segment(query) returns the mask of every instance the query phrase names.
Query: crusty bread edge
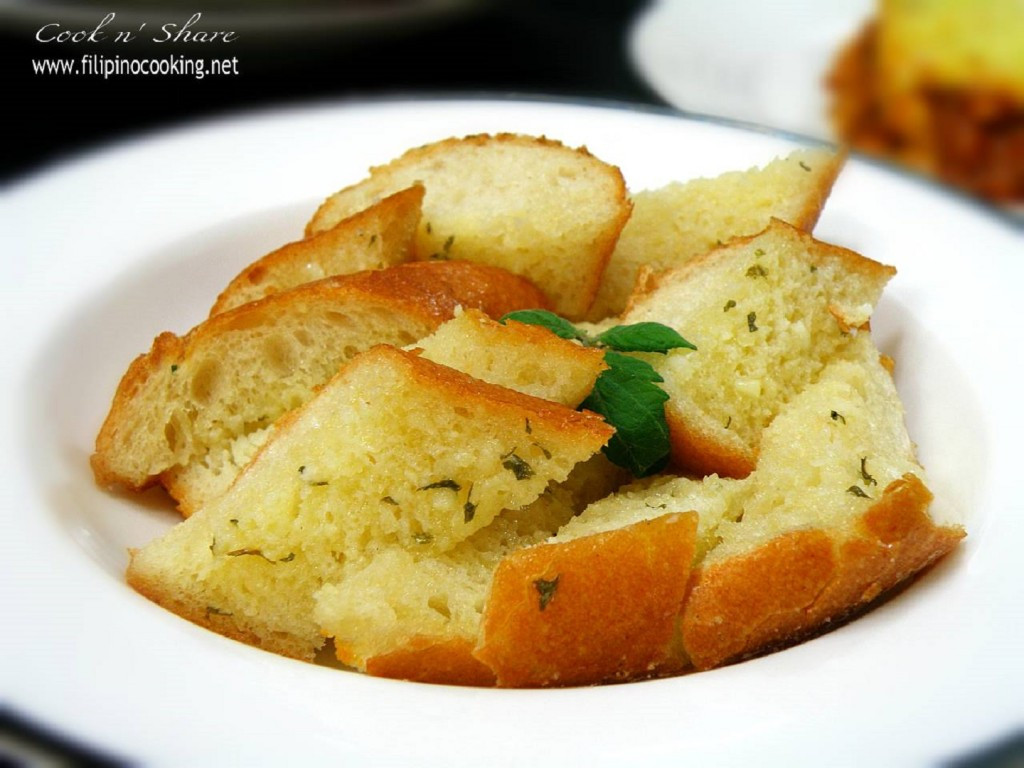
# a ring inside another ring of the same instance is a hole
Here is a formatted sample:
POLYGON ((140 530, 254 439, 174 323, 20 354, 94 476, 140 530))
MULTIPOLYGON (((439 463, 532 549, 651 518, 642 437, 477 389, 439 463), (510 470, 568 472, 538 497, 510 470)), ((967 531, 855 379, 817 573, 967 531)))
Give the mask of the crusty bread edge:
MULTIPOLYGON (((272 270, 279 264, 290 262, 296 252, 303 253, 310 240, 324 240, 344 236, 384 217, 393 217, 399 212, 412 206, 420 207, 425 189, 417 184, 389 195, 375 205, 347 217, 330 228, 285 245, 252 262, 233 278, 219 295, 209 313, 211 317, 226 311, 226 305, 234 298, 234 294, 248 286, 255 274, 272 270)), ((413 256, 413 246, 415 239, 415 228, 409 238, 409 261, 413 256)))
POLYGON ((880 499, 859 517, 852 535, 818 529, 801 530, 779 536, 754 550, 696 570, 691 577, 691 585, 682 616, 683 643, 691 662, 700 671, 791 645, 864 606, 954 549, 965 533, 961 527, 937 526, 927 514, 932 495, 917 476, 908 474, 890 483, 880 499))

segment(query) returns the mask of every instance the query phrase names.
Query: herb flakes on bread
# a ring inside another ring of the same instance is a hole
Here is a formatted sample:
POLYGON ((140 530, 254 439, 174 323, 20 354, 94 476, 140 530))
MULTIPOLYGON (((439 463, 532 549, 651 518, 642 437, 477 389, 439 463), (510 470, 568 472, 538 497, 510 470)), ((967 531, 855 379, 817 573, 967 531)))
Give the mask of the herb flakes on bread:
POLYGON ((308 661, 329 648, 344 665, 371 675, 454 685, 544 687, 623 682, 704 670, 791 645, 854 615, 956 547, 965 531, 930 517, 931 493, 906 428, 889 361, 875 349, 868 319, 895 269, 809 235, 844 158, 828 150, 802 150, 753 170, 627 196, 620 169, 549 139, 502 134, 445 140, 412 150, 324 201, 300 239, 251 264, 222 293, 210 318, 184 337, 163 333, 126 373, 98 439, 93 464, 97 482, 138 489, 161 482, 189 518, 132 554, 126 578, 136 590, 192 622, 265 649, 308 661))
POLYGON ((170 490, 186 515, 224 491, 258 448, 276 419, 304 402, 351 357, 379 343, 405 346, 432 332, 464 305, 498 316, 517 308, 546 306, 547 298, 529 281, 498 268, 463 261, 413 263, 314 281, 211 317, 182 337, 167 332, 158 336, 149 352, 138 357, 125 373, 97 439, 92 465, 98 483, 140 489, 160 481, 170 490))
POLYGON ((314 597, 323 586, 338 581, 347 565, 381 549, 442 554, 487 526, 504 510, 531 505, 553 481, 565 480, 573 466, 596 453, 612 433, 599 417, 485 383, 393 347, 379 346, 354 358, 306 404, 286 416, 230 490, 133 555, 127 576, 130 584, 147 596, 191 620, 264 648, 309 660, 323 643, 322 624, 314 619, 314 597))

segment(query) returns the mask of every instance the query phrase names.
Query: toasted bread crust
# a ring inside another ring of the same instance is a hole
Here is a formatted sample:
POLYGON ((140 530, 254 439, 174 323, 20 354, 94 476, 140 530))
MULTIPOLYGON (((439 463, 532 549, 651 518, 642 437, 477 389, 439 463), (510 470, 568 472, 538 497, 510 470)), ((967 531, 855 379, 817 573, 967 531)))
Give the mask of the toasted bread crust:
MULTIPOLYGON (((458 401, 477 401, 497 413, 512 408, 531 414, 535 418, 530 429, 544 427, 564 435, 567 440, 574 436, 576 440, 595 441, 600 447, 614 434, 614 429, 606 423, 602 416, 586 410, 575 410, 554 402, 538 398, 513 390, 484 382, 449 367, 437 364, 411 353, 384 344, 370 350, 371 354, 390 359, 395 366, 405 369, 410 379, 431 390, 441 389, 458 401)), ((286 414, 282 420, 289 420, 295 414, 286 414)))
POLYGON ((495 675, 487 666, 472 655, 474 643, 465 639, 455 639, 436 642, 429 638, 414 638, 406 648, 370 658, 366 661, 366 672, 370 675, 418 682, 465 686, 490 687, 495 684, 495 675))
POLYGON ((650 676, 669 660, 678 611, 684 595, 695 546, 696 513, 675 513, 615 530, 561 543, 556 542, 517 551, 504 559, 496 571, 475 656, 493 669, 499 686, 522 687, 590 684, 650 676))
POLYGON ((127 584, 139 594, 167 610, 190 622, 223 636, 267 651, 303 661, 313 661, 315 653, 304 639, 281 632, 263 637, 239 627, 230 616, 219 613, 214 607, 203 605, 195 600, 186 599, 176 592, 168 590, 166 586, 157 579, 152 579, 144 572, 134 566, 135 553, 133 550, 125 576, 127 584))
POLYGON ((700 671, 789 644, 867 603, 953 549, 965 533, 960 528, 936 526, 926 514, 932 495, 915 475, 907 475, 889 484, 880 500, 861 516, 856 532, 849 537, 823 530, 796 531, 779 537, 751 552, 694 572, 682 617, 683 644, 694 666, 700 671))
POLYGON ((676 409, 666 406, 665 413, 669 433, 671 462, 678 471, 701 476, 716 474, 723 477, 744 478, 756 468, 756 454, 738 440, 728 442, 717 435, 710 434, 700 429, 698 424, 680 415, 676 409))
POLYGON ((691 279, 692 274, 704 269, 723 257, 723 250, 746 245, 773 231, 786 232, 803 242, 807 247, 808 262, 820 267, 827 259, 838 259, 846 271, 861 274, 873 280, 887 281, 897 273, 895 267, 871 259, 853 250, 817 239, 811 234, 780 219, 772 218, 765 230, 749 235, 735 237, 724 244, 692 259, 677 267, 665 270, 645 270, 638 275, 636 289, 631 297, 631 307, 641 304, 646 296, 667 282, 679 282, 691 279))
POLYGON ((331 228, 301 240, 287 244, 250 264, 234 278, 219 296, 210 312, 211 316, 248 302, 309 282, 336 274, 349 274, 373 268, 384 268, 412 260, 414 256, 415 237, 424 190, 421 185, 414 185, 385 198, 375 205, 343 220, 331 228))
MULTIPOLYGON (((158 411, 185 405, 190 396, 175 379, 175 371, 190 361, 212 356, 222 359, 231 354, 230 346, 244 344, 248 330, 302 324, 305 313, 327 313, 353 306, 393 319, 397 336, 404 336, 407 343, 428 333, 453 316, 459 306, 474 307, 496 317, 516 309, 550 306, 544 294, 526 279, 493 266, 454 261, 407 263, 383 270, 373 270, 328 278, 282 292, 211 317, 181 338, 168 332, 157 337, 149 353, 134 359, 114 395, 111 409, 99 433, 91 461, 96 481, 103 486, 121 485, 137 491, 155 483, 159 476, 179 463, 167 455, 147 462, 143 468, 134 466, 141 451, 135 438, 137 421, 146 418, 139 409, 158 411)), ((330 349, 324 353, 341 363, 351 355, 343 349, 330 349)), ((158 441, 163 429, 161 422, 146 439, 158 441)), ((382 340, 367 338, 363 349, 382 340)), ((267 377, 271 373, 256 371, 254 375, 267 377)))

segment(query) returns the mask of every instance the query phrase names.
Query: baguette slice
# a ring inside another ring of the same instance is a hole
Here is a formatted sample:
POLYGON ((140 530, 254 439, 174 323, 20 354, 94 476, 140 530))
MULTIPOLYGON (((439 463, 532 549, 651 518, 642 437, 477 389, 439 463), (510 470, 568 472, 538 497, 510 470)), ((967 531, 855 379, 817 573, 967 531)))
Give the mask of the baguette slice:
POLYGON ((698 347, 647 357, 665 381, 663 385, 670 396, 666 409, 674 465, 691 473, 743 477, 756 466, 761 434, 785 403, 816 378, 830 360, 843 357, 856 335, 856 329, 866 325, 874 306, 895 270, 845 249, 817 241, 788 224, 774 219, 765 231, 753 237, 738 239, 680 267, 647 279, 623 319, 626 324, 654 320, 673 327, 698 347))
POLYGON ((606 263, 631 209, 620 170, 591 156, 585 149, 572 149, 552 140, 511 134, 498 134, 449 139, 411 150, 389 164, 372 168, 368 178, 327 198, 306 227, 308 236, 329 229, 342 219, 386 196, 417 181, 427 188, 417 240, 419 259, 455 257, 495 265, 528 277, 550 296, 557 312, 573 319, 582 319, 592 303, 606 263))
POLYGON ((481 640, 474 654, 494 671, 498 686, 529 687, 590 684, 640 679, 680 665, 673 655, 676 620, 684 598, 695 545, 696 513, 672 514, 563 542, 557 541, 523 549, 508 555, 497 568, 487 602, 481 640))
POLYGON ((424 192, 422 186, 415 185, 387 197, 375 204, 341 221, 331 228, 310 237, 286 245, 255 261, 234 278, 219 296, 210 312, 211 316, 282 291, 327 277, 393 266, 413 259, 415 235, 420 217, 420 208, 424 192))
POLYGON ((263 648, 309 660, 325 640, 315 616, 315 596, 323 585, 340 583, 346 565, 377 551, 400 549, 440 556, 491 523, 506 508, 522 508, 534 502, 551 481, 563 481, 574 465, 600 450, 612 431, 597 415, 577 411, 482 382, 393 347, 379 346, 354 358, 307 403, 281 419, 272 437, 227 492, 133 555, 126 577, 140 593, 196 623, 263 648))
POLYGON ((774 217, 810 233, 816 223, 833 185, 844 163, 845 157, 828 149, 799 149, 760 168, 728 172, 716 177, 673 183, 657 189, 641 191, 632 196, 633 211, 610 258, 596 299, 588 315, 589 320, 596 322, 624 311, 641 268, 660 271, 678 266, 736 237, 753 235, 763 230, 774 217))
POLYGON ((706 669, 795 642, 857 611, 953 549, 965 533, 958 525, 938 525, 929 514, 931 498, 904 425, 902 405, 890 375, 877 358, 867 353, 862 361, 839 361, 830 366, 819 382, 794 399, 765 432, 760 464, 751 476, 741 515, 722 522, 716 530, 721 543, 707 555, 693 577, 682 619, 683 644, 696 669, 706 669))
POLYGON ((165 332, 156 339, 150 352, 135 359, 122 380, 97 439, 92 465, 98 483, 140 489, 161 480, 187 514, 225 489, 258 448, 275 418, 309 399, 314 390, 357 353, 383 341, 406 346, 435 329, 463 305, 499 316, 511 310, 546 305, 546 298, 527 280, 497 268, 460 261, 414 263, 317 281, 210 318, 183 337, 165 332))

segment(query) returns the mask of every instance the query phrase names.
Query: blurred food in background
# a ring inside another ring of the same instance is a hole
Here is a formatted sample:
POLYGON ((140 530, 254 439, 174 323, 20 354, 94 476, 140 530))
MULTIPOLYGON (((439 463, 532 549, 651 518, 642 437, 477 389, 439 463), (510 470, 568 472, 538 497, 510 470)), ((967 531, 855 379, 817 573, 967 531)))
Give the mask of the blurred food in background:
POLYGON ((827 84, 830 94, 830 115, 837 138, 856 149, 901 162, 991 200, 1016 205, 1024 203, 1024 0, 879 0, 875 17, 836 54, 827 84))

